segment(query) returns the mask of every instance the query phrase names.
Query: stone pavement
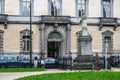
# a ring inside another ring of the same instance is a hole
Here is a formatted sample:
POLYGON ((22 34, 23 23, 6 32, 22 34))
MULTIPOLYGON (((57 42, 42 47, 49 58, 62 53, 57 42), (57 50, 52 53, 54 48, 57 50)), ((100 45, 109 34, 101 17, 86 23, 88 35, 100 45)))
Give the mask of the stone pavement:
POLYGON ((112 71, 120 72, 120 68, 111 68, 111 72, 112 71))
MULTIPOLYGON (((69 72, 75 72, 77 70, 69 71, 71 70, 67 70, 53 69, 46 69, 46 71, 38 72, 19 72, 5 73, 0 73, 0 80, 14 80, 18 78, 32 75, 44 74, 51 73, 56 73, 69 72)), ((115 71, 119 71, 120 73, 120 68, 113 68, 110 70, 115 71)), ((83 71, 84 73, 84 70, 83 71)))
POLYGON ((0 73, 0 80, 14 80, 18 78, 32 75, 44 74, 51 73, 56 73, 69 72, 74 72, 69 70, 64 70, 54 69, 50 69, 45 71, 39 72, 19 72, 5 73, 0 73))

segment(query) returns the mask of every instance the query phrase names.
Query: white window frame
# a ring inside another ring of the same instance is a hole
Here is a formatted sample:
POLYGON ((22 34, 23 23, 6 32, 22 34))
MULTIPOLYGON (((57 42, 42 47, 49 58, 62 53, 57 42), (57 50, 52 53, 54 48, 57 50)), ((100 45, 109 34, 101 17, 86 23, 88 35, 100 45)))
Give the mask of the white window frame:
MULTIPOLYGON (((79 0, 76 0, 75 4, 76 2, 76 12, 75 10, 76 14, 76 17, 81 17, 83 15, 79 16, 79 13, 78 6, 82 5, 84 5, 85 9, 85 15, 88 16, 88 12, 89 0, 84 0, 85 2, 85 4, 78 3, 79 0)), ((81 3, 81 0, 80 1, 81 3)), ((82 7, 83 7, 84 6, 82 6, 82 7)), ((80 6, 80 8, 81 8, 81 7, 80 6)))
MULTIPOLYGON (((54 10, 53 10, 53 15, 51 10, 52 10, 51 6, 52 7, 52 0, 48 0, 48 14, 54 16, 54 10)), ((56 16, 59 16, 62 15, 62 2, 61 2, 60 8, 59 9, 56 9, 57 12, 56 12, 56 14, 55 14, 56 16)), ((53 3, 53 9, 54 9, 54 3, 53 3)), ((61 1, 63 1, 61 0, 61 1)))
POLYGON ((0 14, 4 14, 5 4, 5 0, 0 0, 1 2, 1 13, 0 14))
POLYGON ((102 8, 101 6, 102 9, 101 10, 102 14, 101 12, 102 16, 103 17, 113 17, 113 0, 110 0, 110 16, 106 15, 108 16, 105 16, 104 11, 104 0, 101 0, 101 2, 102 8))
POLYGON ((29 16, 31 14, 25 14, 25 15, 22 13, 23 9, 23 1, 31 1, 31 8, 32 12, 31 10, 32 14, 31 12, 32 16, 34 12, 34 0, 20 0, 20 15, 25 16, 29 16))

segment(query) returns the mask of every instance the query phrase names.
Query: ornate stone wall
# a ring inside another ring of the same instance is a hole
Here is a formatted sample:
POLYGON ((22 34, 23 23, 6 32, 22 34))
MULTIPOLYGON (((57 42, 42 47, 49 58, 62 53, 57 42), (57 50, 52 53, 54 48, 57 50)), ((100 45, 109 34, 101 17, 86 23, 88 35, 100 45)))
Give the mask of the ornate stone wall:
POLYGON ((62 47, 61 52, 61 54, 60 52, 61 56, 62 56, 69 53, 70 51, 70 38, 71 34, 70 36, 71 28, 72 27, 68 24, 69 25, 63 25, 55 24, 51 25, 45 24, 41 24, 40 29, 40 35, 41 33, 40 38, 40 51, 42 51, 46 53, 47 53, 47 50, 48 46, 47 48, 48 38, 49 34, 55 31, 61 34, 62 36, 61 46, 62 44, 61 49, 62 47))

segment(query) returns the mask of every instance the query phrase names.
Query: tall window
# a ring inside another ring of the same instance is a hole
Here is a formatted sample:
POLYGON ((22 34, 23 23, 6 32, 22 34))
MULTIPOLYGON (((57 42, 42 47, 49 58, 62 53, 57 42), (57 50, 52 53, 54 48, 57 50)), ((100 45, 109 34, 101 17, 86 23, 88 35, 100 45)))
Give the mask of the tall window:
MULTIPOLYGON (((20 6, 21 10, 20 13, 21 11, 21 15, 25 16, 29 16, 30 14, 30 0, 21 0, 21 6, 20 4, 21 8, 20 6)), ((33 0, 31 0, 31 9, 33 12, 33 0)))
POLYGON ((22 50, 26 52, 30 51, 29 50, 30 38, 30 36, 23 36, 22 46, 22 50))
POLYGON ((55 16, 63 14, 62 13, 62 0, 48 0, 49 6, 48 4, 48 9, 49 15, 55 16))
POLYGON ((103 17, 112 17, 112 11, 113 7, 112 9, 113 4, 113 0, 103 0, 102 2, 103 8, 102 9, 103 13, 103 17))
POLYGON ((29 52, 30 48, 30 31, 27 29, 26 29, 20 32, 20 38, 21 48, 21 52, 29 52))
POLYGON ((106 46, 108 51, 111 51, 111 37, 105 37, 104 45, 106 46))
POLYGON ((4 12, 4 0, 0 0, 0 14, 3 14, 4 12))
POLYGON ((109 52, 113 50, 113 32, 112 32, 108 30, 102 33, 103 41, 103 51, 107 50, 106 49, 106 47, 108 52, 109 52))
POLYGON ((3 54, 3 35, 4 31, 0 30, 0 54, 3 54))
POLYGON ((82 13, 85 13, 87 16, 88 12, 87 14, 88 10, 87 11, 88 7, 88 0, 76 0, 76 13, 77 17, 78 17, 82 16, 82 13))
POLYGON ((0 0, 0 14, 2 14, 2 0, 0 0))

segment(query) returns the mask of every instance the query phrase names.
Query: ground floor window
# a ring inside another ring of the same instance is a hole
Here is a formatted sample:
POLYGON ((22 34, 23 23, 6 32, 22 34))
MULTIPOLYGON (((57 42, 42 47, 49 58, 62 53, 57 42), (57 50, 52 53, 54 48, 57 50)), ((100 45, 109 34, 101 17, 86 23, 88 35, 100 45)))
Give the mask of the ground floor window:
POLYGON ((102 35, 103 41, 102 39, 103 43, 103 51, 105 51, 107 49, 108 52, 111 52, 113 49, 113 32, 112 32, 108 30, 102 33, 102 35))
POLYGON ((111 51, 111 37, 105 37, 104 45, 105 45, 108 51, 111 51))
POLYGON ((29 48, 30 42, 30 36, 23 36, 22 46, 23 44, 22 49, 23 51, 28 52, 30 47, 29 48))
POLYGON ((20 43, 21 45, 20 44, 21 52, 29 52, 30 48, 30 31, 28 29, 24 29, 26 30, 20 31, 20 43))
POLYGON ((3 35, 4 31, 0 30, 0 54, 3 54, 3 35))

